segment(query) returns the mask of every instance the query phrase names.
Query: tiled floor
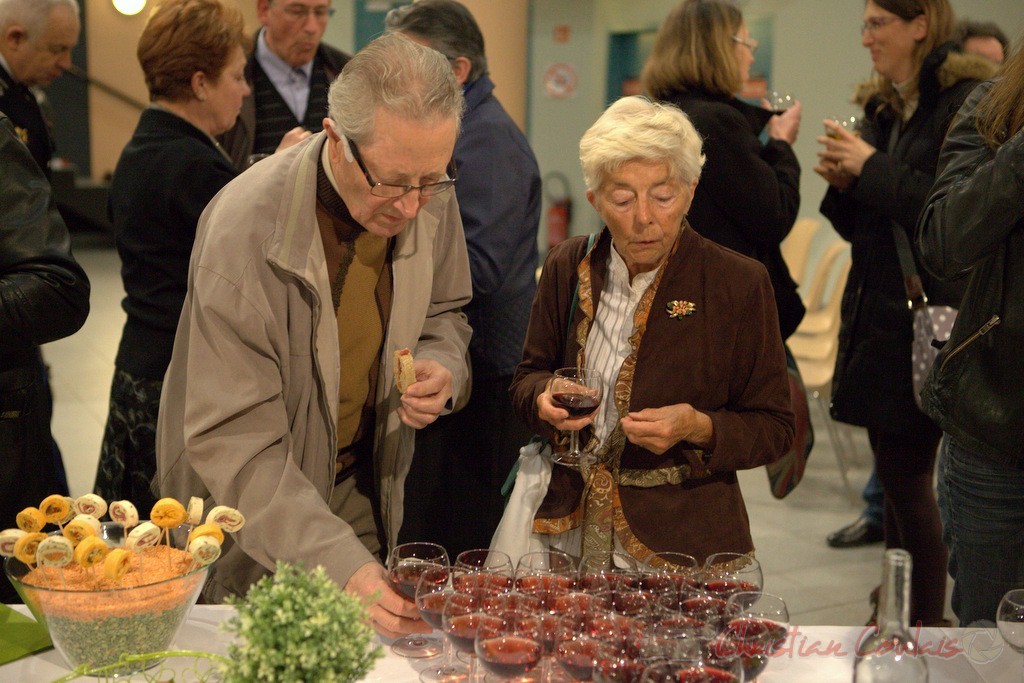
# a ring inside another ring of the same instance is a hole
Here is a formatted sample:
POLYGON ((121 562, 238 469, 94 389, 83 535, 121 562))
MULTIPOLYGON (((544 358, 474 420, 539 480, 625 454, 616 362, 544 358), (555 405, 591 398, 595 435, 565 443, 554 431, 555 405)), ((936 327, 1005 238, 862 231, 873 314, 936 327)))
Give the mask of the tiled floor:
MULTIPOLYGON (((856 518, 862 506, 844 489, 821 413, 812 405, 811 414, 816 426, 817 441, 801 485, 782 502, 771 497, 763 469, 740 473, 759 559, 764 567, 766 590, 782 595, 789 603, 793 623, 860 625, 869 617, 866 595, 879 580, 882 546, 842 550, 829 549, 823 540, 828 533, 856 518)), ((44 354, 51 367, 56 399, 53 430, 63 452, 73 496, 91 491, 107 409, 107 402, 115 355, 124 319, 119 303, 123 295, 119 274, 119 258, 112 248, 76 244, 76 255, 92 279, 91 313, 83 329, 69 338, 45 346, 44 354)), ((859 491, 869 473, 863 464, 850 473, 854 493, 859 491)), ((863 434, 853 434, 863 461, 869 455, 863 434)))

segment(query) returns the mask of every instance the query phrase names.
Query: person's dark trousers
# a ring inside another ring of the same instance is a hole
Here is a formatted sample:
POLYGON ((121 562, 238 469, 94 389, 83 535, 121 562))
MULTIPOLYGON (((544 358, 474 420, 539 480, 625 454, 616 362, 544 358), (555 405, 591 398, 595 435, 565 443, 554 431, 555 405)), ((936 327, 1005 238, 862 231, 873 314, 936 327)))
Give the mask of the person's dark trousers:
POLYGON ((948 571, 954 582, 951 604, 962 626, 994 626, 997 608, 1003 595, 1010 589, 1024 587, 1024 469, 1000 465, 981 458, 946 435, 940 448, 938 472, 938 503, 943 525, 943 539, 949 550, 948 571))
MULTIPOLYGON (((0 518, 6 527, 13 526, 16 514, 27 506, 38 506, 45 497, 52 494, 68 495, 68 487, 64 467, 50 430, 51 402, 45 369, 39 350, 35 348, 0 360, 0 518)), ((5 577, 0 577, 0 601, 7 603, 21 602, 10 583, 5 577)))
POLYGON ((528 442, 533 433, 515 415, 508 393, 511 377, 473 379, 470 403, 460 412, 441 417, 428 427, 417 431, 415 453, 405 487, 404 518, 398 542, 431 541, 445 546, 452 561, 463 550, 487 547, 503 512, 505 502, 500 490, 511 468, 518 458, 519 448, 528 442))
POLYGON ((910 620, 913 625, 920 621, 926 626, 941 623, 944 617, 947 553, 942 537, 942 527, 933 484, 936 458, 942 432, 920 411, 914 413, 915 424, 901 431, 867 430, 875 459, 875 465, 885 498, 884 527, 886 548, 905 548, 912 556, 911 598, 910 620))

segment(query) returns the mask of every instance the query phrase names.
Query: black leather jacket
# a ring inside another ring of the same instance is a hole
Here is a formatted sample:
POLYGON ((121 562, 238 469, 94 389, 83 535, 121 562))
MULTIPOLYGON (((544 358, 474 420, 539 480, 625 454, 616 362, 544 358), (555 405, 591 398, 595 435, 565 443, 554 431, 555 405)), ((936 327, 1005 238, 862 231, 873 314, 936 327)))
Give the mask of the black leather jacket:
POLYGON ((1024 468, 1024 439, 1020 436, 1024 418, 1024 129, 994 150, 985 144, 975 127, 975 113, 978 103, 991 86, 991 80, 975 89, 959 112, 942 149, 937 179, 918 225, 917 239, 923 263, 935 276, 948 279, 970 270, 969 282, 951 338, 939 354, 922 396, 926 413, 965 448, 985 459, 1012 467, 1024 468))
POLYGON ((90 285, 84 272, 71 255, 69 233, 53 202, 48 182, 26 147, 16 135, 8 118, 0 113, 0 396, 5 392, 7 372, 33 362, 39 345, 71 335, 82 326, 88 313, 90 285))

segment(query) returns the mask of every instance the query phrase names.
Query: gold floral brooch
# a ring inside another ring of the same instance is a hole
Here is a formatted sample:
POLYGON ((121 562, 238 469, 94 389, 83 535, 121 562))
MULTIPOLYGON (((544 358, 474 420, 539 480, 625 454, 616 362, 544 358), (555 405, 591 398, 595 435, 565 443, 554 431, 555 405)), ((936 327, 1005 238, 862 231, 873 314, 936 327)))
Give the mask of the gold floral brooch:
POLYGON ((685 316, 689 316, 694 314, 696 310, 696 306, 693 302, 673 300, 666 304, 666 311, 670 318, 680 320, 685 316))

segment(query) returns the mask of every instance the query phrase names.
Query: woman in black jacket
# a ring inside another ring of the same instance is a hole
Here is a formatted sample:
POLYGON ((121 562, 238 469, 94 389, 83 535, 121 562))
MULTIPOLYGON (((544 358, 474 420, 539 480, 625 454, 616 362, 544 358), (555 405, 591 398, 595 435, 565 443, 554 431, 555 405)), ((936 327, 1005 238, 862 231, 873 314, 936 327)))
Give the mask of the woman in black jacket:
MULTIPOLYGON (((943 620, 946 556, 932 483, 936 449, 942 432, 918 408, 913 397, 910 358, 912 323, 893 234, 894 227, 911 235, 934 178, 939 149, 953 115, 982 75, 993 67, 981 58, 955 53, 949 40, 953 30, 953 11, 946 0, 867 0, 861 42, 870 51, 875 73, 876 91, 865 104, 865 121, 860 134, 850 133, 833 121, 825 121, 828 135, 818 139, 824 145, 816 171, 831 184, 820 208, 843 237, 851 242, 853 263, 843 298, 839 351, 833 380, 832 413, 837 420, 866 427, 885 497, 884 520, 886 546, 906 548, 913 556, 911 621, 935 625, 943 620)), ((960 304, 954 293, 943 292, 926 278, 925 289, 932 303, 960 304)))
POLYGON ((939 355, 923 395, 925 410, 947 434, 940 452, 938 491, 946 544, 950 551, 949 572, 955 580, 951 604, 962 625, 993 620, 1003 593, 1024 584, 1024 444, 1020 433, 1024 418, 1021 388, 1024 384, 1024 191, 1024 102, 1024 50, 1019 49, 1005 64, 999 78, 976 89, 961 109, 943 147, 938 176, 919 225, 919 244, 924 265, 938 277, 951 278, 969 270, 969 282, 951 338, 939 355))
POLYGON ((770 274, 784 341, 799 325, 805 310, 778 246, 791 230, 798 213, 800 167, 792 148, 799 130, 801 107, 798 102, 781 114, 747 104, 735 96, 748 76, 757 42, 752 39, 738 7, 726 0, 685 0, 668 15, 659 31, 642 77, 644 88, 654 98, 673 103, 685 112, 703 138, 707 160, 687 218, 694 229, 703 236, 763 263, 770 274), (758 136, 767 128, 768 140, 763 145, 758 136))
POLYGON ((135 131, 121 155, 112 178, 109 203, 126 295, 122 305, 128 315, 117 353, 108 414, 94 490, 108 500, 128 499, 147 512, 156 501, 149 485, 155 473, 155 432, 163 377, 168 364, 186 290, 188 268, 198 220, 208 201, 239 173, 213 137, 232 127, 249 88, 244 78, 246 36, 240 13, 216 0, 172 0, 159 5, 144 27, 137 51, 153 104, 143 112, 135 131))

